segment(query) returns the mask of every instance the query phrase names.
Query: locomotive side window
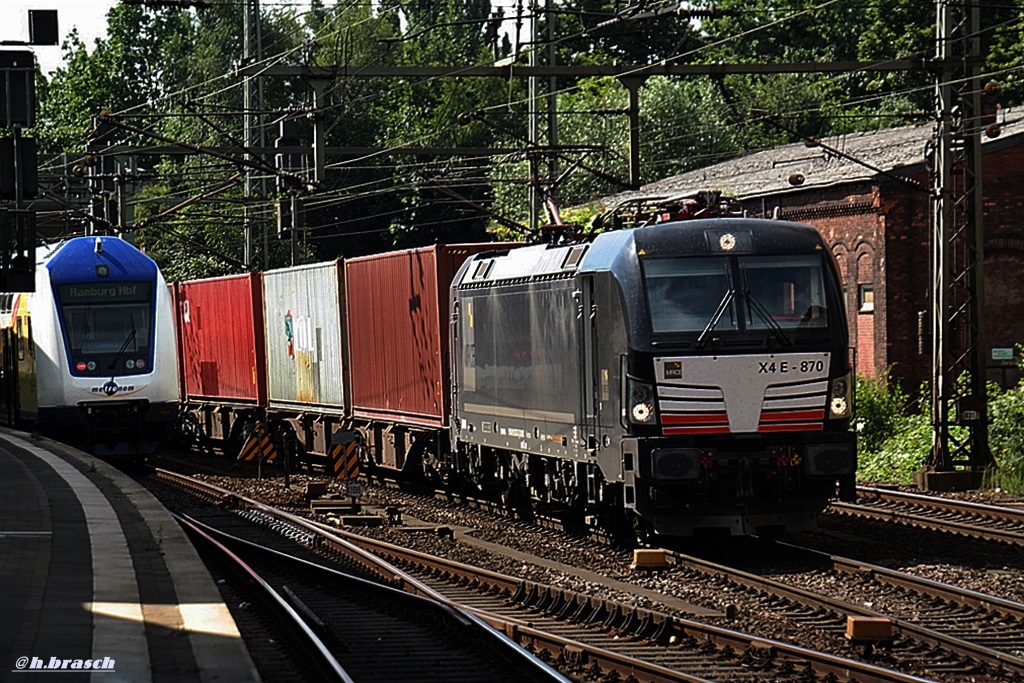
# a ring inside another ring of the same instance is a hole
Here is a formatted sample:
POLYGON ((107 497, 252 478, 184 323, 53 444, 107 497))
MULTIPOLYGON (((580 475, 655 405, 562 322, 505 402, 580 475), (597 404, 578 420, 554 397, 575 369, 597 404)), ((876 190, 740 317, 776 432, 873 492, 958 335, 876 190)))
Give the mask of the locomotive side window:
POLYGON ((151 323, 152 317, 151 284, 147 282, 120 282, 100 285, 59 285, 56 290, 61 312, 72 372, 79 375, 141 374, 150 371, 151 323))
POLYGON ((715 324, 715 330, 736 330, 738 322, 734 298, 729 296, 732 289, 729 262, 726 257, 699 257, 695 258, 651 258, 644 261, 644 275, 651 316, 652 330, 657 333, 702 332, 715 317, 720 306, 725 302, 726 308, 715 324))
POLYGON ((821 258, 817 255, 795 255, 791 256, 748 256, 739 258, 739 266, 744 289, 751 300, 746 308, 745 325, 747 329, 767 329, 772 323, 764 318, 769 315, 774 323, 783 328, 826 328, 828 324, 826 290, 821 258), (760 310, 766 315, 758 315, 760 310))

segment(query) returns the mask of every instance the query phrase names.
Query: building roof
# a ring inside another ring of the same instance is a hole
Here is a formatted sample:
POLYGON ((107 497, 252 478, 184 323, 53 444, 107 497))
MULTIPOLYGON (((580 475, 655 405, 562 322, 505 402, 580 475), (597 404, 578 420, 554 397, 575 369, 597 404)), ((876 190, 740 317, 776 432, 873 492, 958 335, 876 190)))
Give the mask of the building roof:
MULTIPOLYGON (((909 176, 922 172, 927 146, 936 128, 933 123, 920 125, 822 138, 822 146, 810 146, 802 142, 772 148, 644 185, 639 191, 623 193, 603 199, 600 203, 610 208, 625 200, 643 197, 673 197, 690 195, 703 190, 718 191, 723 195, 743 200, 782 193, 870 180, 884 173, 896 176, 909 176), (795 184, 789 179, 797 173, 803 181, 795 184)), ((1024 142, 1024 114, 1003 109, 998 116, 1002 133, 996 138, 990 139, 983 135, 983 150, 1013 146, 1024 142)))

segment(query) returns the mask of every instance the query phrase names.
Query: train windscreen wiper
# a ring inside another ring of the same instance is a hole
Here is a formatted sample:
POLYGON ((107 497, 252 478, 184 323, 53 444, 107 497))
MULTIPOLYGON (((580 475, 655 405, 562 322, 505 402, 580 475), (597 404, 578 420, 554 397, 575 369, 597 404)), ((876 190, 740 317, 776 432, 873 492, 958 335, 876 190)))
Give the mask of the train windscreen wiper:
POLYGON ((135 340, 137 333, 133 314, 131 317, 130 315, 132 327, 118 351, 108 367, 108 370, 113 370, 122 356, 125 352, 130 344, 135 340))
POLYGON ((697 339, 696 349, 702 349, 707 343, 708 339, 721 319, 735 295, 735 289, 729 288, 724 295, 715 312, 707 325, 697 339))
POLYGON ((787 347, 792 345, 792 341, 760 300, 755 297, 750 289, 744 289, 744 295, 750 309, 758 314, 775 336, 782 346, 787 347))

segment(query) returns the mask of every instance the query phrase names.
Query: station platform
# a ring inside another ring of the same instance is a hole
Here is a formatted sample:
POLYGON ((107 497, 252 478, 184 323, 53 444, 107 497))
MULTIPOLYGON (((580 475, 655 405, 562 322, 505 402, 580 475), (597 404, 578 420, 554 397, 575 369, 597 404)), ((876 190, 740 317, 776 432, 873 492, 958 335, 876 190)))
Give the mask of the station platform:
POLYGON ((171 515, 141 485, 101 460, 50 440, 36 440, 26 434, 0 429, 0 681, 34 680, 33 674, 47 672, 46 680, 113 681, 256 681, 260 679, 233 619, 206 567, 171 515))

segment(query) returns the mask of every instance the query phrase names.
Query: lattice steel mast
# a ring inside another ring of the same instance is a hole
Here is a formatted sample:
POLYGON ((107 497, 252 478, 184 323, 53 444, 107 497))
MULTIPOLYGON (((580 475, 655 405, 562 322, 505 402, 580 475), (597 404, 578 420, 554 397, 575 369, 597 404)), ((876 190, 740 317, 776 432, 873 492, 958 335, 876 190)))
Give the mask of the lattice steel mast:
POLYGON ((978 485, 981 473, 993 462, 988 446, 985 363, 983 335, 983 212, 981 142, 982 121, 980 68, 981 62, 979 5, 969 0, 937 0, 936 110, 937 122, 932 171, 933 205, 933 228, 931 237, 932 355, 931 417, 933 428, 932 452, 921 478, 925 488, 959 488, 978 485), (947 473, 957 473, 952 480, 947 473))

